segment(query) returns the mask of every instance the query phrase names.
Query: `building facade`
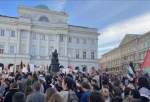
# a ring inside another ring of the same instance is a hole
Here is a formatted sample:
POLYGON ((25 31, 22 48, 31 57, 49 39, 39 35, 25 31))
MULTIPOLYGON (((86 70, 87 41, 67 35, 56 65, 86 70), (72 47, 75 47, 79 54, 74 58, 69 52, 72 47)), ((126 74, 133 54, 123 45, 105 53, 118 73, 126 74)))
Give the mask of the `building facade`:
POLYGON ((136 70, 140 70, 139 69, 143 61, 146 54, 146 52, 150 47, 150 32, 148 32, 142 35, 130 34, 128 34, 126 35, 118 47, 103 55, 102 54, 102 58, 99 60, 99 64, 102 70, 113 73, 122 73, 122 74, 127 72, 127 68, 129 63, 132 62, 133 62, 134 65, 136 70))
POLYGON ((21 61, 25 64, 31 63, 37 65, 46 66, 50 65, 51 61, 51 55, 54 50, 57 49, 59 56, 60 65, 64 65, 62 66, 67 67, 69 65, 73 67, 77 67, 82 68, 83 66, 87 66, 87 68, 93 67, 97 67, 98 65, 97 55, 98 39, 98 35, 99 35, 96 28, 92 28, 70 25, 68 23, 68 16, 65 12, 59 11, 60 12, 56 11, 49 10, 46 6, 41 5, 39 6, 33 7, 29 7, 19 6, 18 8, 18 12, 19 16, 18 17, 14 17, 4 16, 0 15, 0 63, 5 65, 12 64, 20 64, 21 61))

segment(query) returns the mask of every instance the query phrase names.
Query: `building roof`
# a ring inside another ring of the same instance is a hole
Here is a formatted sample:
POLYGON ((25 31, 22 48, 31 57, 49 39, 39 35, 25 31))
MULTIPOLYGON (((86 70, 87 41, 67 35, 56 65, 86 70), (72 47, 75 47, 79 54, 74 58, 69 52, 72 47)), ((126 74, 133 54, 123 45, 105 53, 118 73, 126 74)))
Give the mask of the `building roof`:
MULTIPOLYGON (((140 38, 141 36, 142 35, 134 34, 126 34, 122 41, 121 42, 119 46, 121 46, 137 38, 140 38)), ((102 55, 103 56, 104 56, 112 52, 118 48, 120 47, 117 47, 109 51, 102 55)))
POLYGON ((95 28, 83 26, 74 25, 70 25, 68 26, 75 27, 76 27, 88 29, 97 29, 95 28))
POLYGON ((7 16, 5 15, 0 15, 0 17, 2 17, 13 18, 18 19, 18 17, 7 16))
POLYGON ((126 34, 122 41, 121 42, 119 46, 121 46, 137 38, 141 37, 141 35, 135 34, 126 34))

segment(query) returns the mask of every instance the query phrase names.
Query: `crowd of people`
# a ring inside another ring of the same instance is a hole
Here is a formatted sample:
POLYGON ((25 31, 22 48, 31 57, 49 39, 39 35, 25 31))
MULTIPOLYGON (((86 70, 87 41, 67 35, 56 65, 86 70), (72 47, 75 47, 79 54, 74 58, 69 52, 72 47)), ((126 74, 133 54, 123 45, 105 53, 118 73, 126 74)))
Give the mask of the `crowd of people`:
POLYGON ((82 72, 78 70, 79 71, 73 71, 70 73, 65 73, 61 72, 61 71, 52 75, 53 74, 46 73, 42 71, 34 72, 22 73, 24 72, 9 73, 8 77, 4 77, 4 74, 0 73, 0 102, 149 102, 150 100, 150 77, 146 74, 142 74, 133 78, 133 80, 128 79, 126 76, 120 75, 116 75, 112 74, 104 73, 94 70, 89 73, 85 71, 86 72, 82 72))

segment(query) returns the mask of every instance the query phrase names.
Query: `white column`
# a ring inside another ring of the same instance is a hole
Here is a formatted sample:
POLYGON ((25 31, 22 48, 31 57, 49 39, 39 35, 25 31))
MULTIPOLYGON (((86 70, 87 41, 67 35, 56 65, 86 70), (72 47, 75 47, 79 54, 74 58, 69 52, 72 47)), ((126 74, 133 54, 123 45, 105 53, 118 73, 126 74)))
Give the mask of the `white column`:
POLYGON ((21 33, 22 32, 18 29, 16 32, 17 40, 16 53, 19 54, 20 53, 19 49, 20 51, 20 43, 21 37, 20 39, 21 33))
POLYGON ((30 33, 32 32, 28 31, 27 32, 27 37, 28 35, 27 40, 26 45, 27 43, 26 48, 26 54, 30 55, 30 33))
POLYGON ((36 35, 37 45, 37 57, 39 60, 40 56, 40 35, 38 34, 36 35))
POLYGON ((59 34, 56 34, 56 40, 55 43, 56 41, 54 48, 55 46, 54 51, 56 48, 58 53, 59 51, 59 34))
POLYGON ((5 43, 4 44, 5 49, 4 47, 4 53, 8 54, 9 52, 9 42, 5 43))
POLYGON ((64 45, 65 51, 65 56, 69 55, 68 54, 68 50, 67 52, 68 48, 68 37, 69 36, 65 35, 65 47, 64 45))
POLYGON ((8 41, 4 43, 5 47, 4 49, 5 49, 4 53, 8 54, 9 52, 9 45, 10 41, 9 32, 10 31, 6 30, 5 35, 7 38, 6 38, 7 40, 8 41))
POLYGON ((46 56, 49 56, 49 40, 48 36, 49 38, 48 34, 44 35, 46 36, 46 56))

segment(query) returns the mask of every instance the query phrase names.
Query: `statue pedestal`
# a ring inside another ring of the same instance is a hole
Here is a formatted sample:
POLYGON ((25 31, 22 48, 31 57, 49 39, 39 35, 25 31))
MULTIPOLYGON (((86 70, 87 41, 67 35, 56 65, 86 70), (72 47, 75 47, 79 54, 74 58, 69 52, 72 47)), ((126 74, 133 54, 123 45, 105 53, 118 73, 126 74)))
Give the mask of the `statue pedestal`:
POLYGON ((59 64, 51 64, 51 72, 56 72, 54 73, 59 72, 59 64))

